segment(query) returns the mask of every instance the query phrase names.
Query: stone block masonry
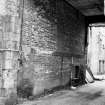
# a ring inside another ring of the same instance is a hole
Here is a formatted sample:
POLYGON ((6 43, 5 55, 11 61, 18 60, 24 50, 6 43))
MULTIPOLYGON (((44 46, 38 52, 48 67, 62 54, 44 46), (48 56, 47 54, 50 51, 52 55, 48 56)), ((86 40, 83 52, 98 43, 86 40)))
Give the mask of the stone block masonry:
POLYGON ((17 76, 17 71, 19 67, 18 66, 18 62, 17 58, 18 60, 19 51, 20 35, 20 26, 19 9, 19 0, 0 0, 0 56, 1 54, 0 59, 0 72, 1 70, 0 75, 1 73, 0 78, 0 96, 8 96, 12 91, 16 92, 17 76))

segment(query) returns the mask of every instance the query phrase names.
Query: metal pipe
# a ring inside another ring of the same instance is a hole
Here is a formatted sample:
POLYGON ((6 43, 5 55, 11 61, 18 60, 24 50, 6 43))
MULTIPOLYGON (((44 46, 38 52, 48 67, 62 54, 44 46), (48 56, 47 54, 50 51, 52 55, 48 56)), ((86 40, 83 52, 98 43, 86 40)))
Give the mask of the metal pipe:
POLYGON ((24 0, 22 0, 21 12, 20 10, 21 14, 21 18, 20 16, 21 20, 20 24, 21 23, 20 29, 21 27, 20 34, 20 43, 19 50, 22 51, 22 38, 23 26, 24 13, 24 0))

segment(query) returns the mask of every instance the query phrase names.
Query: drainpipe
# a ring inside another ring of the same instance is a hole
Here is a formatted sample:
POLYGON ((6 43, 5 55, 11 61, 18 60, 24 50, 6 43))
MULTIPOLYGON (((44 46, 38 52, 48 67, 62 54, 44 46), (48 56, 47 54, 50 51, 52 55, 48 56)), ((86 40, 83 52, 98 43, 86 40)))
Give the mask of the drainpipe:
POLYGON ((62 85, 63 75, 63 56, 61 56, 61 83, 62 85))
MULTIPOLYGON (((20 67, 19 68, 23 66, 22 64, 23 60, 22 57, 23 59, 22 48, 22 40, 23 28, 24 14, 24 0, 21 0, 20 4, 21 8, 20 6, 21 9, 20 14, 20 25, 21 23, 20 30, 20 39, 19 52, 19 65, 20 67)), ((23 70, 22 72, 22 79, 23 77, 23 70)), ((18 77, 17 75, 17 79, 18 81, 18 77)))
MULTIPOLYGON (((72 87, 72 77, 73 79, 72 69, 70 74, 71 82, 71 89, 72 87)), ((72 59, 72 63, 71 61, 73 67, 73 61, 74 63, 73 59, 73 55, 71 59, 72 59)))
POLYGON ((22 38, 23 26, 24 13, 24 0, 20 0, 22 1, 21 11, 19 12, 21 12, 20 19, 21 19, 20 24, 21 24, 20 29, 20 43, 19 50, 21 53, 22 49, 22 38))

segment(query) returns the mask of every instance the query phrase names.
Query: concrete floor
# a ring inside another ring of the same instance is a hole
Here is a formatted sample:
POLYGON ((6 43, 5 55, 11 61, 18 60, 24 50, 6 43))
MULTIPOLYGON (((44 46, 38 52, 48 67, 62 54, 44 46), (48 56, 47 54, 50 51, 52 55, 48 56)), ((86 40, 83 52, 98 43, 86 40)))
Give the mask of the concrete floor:
POLYGON ((95 81, 94 83, 88 84, 85 85, 74 90, 64 90, 58 91, 54 93, 43 97, 37 100, 31 101, 27 101, 22 104, 18 104, 21 105, 105 105, 105 80, 101 80, 103 81, 95 81))

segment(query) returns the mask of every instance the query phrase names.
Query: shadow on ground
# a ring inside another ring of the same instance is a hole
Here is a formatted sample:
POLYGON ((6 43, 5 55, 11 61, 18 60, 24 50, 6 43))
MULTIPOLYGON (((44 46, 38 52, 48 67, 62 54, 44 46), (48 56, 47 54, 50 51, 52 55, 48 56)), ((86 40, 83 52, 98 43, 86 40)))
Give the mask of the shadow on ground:
POLYGON ((99 91, 95 93, 83 92, 78 92, 76 93, 80 96, 78 97, 82 97, 87 100, 94 100, 103 96, 103 94, 102 96, 103 90, 102 90, 100 91, 99 91))

